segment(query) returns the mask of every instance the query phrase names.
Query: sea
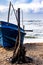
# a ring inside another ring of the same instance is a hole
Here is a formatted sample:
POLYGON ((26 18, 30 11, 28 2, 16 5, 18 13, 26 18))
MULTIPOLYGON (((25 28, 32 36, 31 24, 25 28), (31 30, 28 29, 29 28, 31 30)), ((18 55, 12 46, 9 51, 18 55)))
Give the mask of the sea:
POLYGON ((24 28, 26 34, 24 38, 24 43, 36 43, 43 42, 43 20, 31 20, 23 22, 24 28))

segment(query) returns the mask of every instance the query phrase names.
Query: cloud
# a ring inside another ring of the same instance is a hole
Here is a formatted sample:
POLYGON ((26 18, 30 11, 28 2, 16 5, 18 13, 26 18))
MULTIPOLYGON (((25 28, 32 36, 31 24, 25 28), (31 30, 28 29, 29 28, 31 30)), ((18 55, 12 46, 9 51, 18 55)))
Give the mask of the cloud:
POLYGON ((0 12, 4 12, 9 8, 7 6, 1 5, 0 6, 0 12))
MULTIPOLYGON (((43 13, 43 0, 31 0, 31 2, 28 2, 29 0, 11 0, 12 3, 14 5, 14 7, 16 10, 17 8, 21 8, 21 10, 23 10, 24 12, 23 14, 26 14, 24 15, 24 18, 27 18, 28 19, 28 17, 32 18, 32 19, 35 18, 35 16, 36 16, 36 18, 39 18, 37 17, 38 15, 35 15, 33 16, 33 15, 31 15, 32 13, 39 13, 42 12, 43 13), (31 14, 28 13, 31 13, 31 14), (33 18, 32 17, 33 17, 33 18)), ((0 12, 1 13, 0 16, 2 18, 2 16, 4 12, 4 15, 3 18, 8 18, 4 16, 7 16, 6 12, 9 13, 7 12, 8 11, 9 3, 11 1, 7 0, 8 2, 7 2, 7 5, 4 4, 3 5, 0 4, 0 12), (6 14, 6 15, 5 14, 6 14)), ((11 16, 11 19, 13 20, 12 18, 13 18, 13 16, 11 16)), ((42 18, 42 16, 39 17, 42 18)))
POLYGON ((30 3, 28 3, 16 2, 14 6, 17 10, 17 8, 21 8, 21 9, 25 11, 23 12, 27 11, 25 12, 30 12, 31 9, 34 13, 36 13, 40 11, 40 9, 43 9, 43 0, 34 0, 30 3))
POLYGON ((26 3, 28 1, 26 0, 16 0, 15 4, 16 3, 17 4, 22 3, 26 3))
MULTIPOLYGON (((13 1, 10 0, 11 1, 14 5, 14 7, 15 9, 20 8, 25 12, 29 12, 29 13, 33 12, 34 13, 41 12, 43 9, 43 0, 31 0, 30 4, 28 1, 30 0, 13 0, 15 1, 11 0, 13 1), (27 4, 27 2, 28 2, 28 3, 27 4)), ((0 5, 0 12, 4 12, 7 11, 8 7, 8 5, 4 6, 5 5, 0 5)), ((8 0, 8 2, 9 4, 9 2, 10 1, 8 0)))

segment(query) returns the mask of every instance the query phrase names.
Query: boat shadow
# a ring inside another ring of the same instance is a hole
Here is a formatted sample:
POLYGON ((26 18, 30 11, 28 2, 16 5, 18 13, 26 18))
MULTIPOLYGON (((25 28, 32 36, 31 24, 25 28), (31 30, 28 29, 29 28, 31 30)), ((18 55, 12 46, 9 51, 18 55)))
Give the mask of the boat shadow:
POLYGON ((16 63, 19 64, 24 64, 33 63, 33 59, 30 57, 25 56, 25 59, 23 59, 16 63))
POLYGON ((33 63, 33 58, 25 56, 25 59, 17 59, 17 58, 12 60, 12 57, 8 58, 8 62, 12 64, 16 64, 14 63, 19 64, 24 64, 33 63))
POLYGON ((7 51, 13 51, 14 49, 14 47, 5 47, 3 48, 7 51))

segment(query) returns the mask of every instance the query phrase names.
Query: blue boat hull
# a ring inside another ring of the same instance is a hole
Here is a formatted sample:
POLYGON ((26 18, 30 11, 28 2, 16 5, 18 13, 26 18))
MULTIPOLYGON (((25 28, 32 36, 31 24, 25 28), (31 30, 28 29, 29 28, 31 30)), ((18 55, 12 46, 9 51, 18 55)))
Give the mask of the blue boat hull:
MULTIPOLYGON (((18 26, 17 25, 6 22, 0 21, 0 45, 4 47, 13 47, 15 45, 16 39, 18 35, 18 26)), ((21 35, 20 33, 21 37, 21 43, 23 43, 24 37, 25 34, 23 29, 21 28, 20 27, 20 31, 21 35)))

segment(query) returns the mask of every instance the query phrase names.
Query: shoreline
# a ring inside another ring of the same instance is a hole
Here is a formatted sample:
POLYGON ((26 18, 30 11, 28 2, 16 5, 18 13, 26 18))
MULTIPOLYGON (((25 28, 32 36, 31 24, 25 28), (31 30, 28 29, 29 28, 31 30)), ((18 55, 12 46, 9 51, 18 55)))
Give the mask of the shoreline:
MULTIPOLYGON (((33 63, 29 63, 17 64, 18 65, 43 65, 43 46, 42 42, 40 43, 28 43, 24 44, 24 46, 26 49, 26 56, 32 58, 34 60, 33 63)), ((14 48, 13 50, 9 50, 5 49, 2 47, 0 47, 0 65, 13 65, 7 61, 6 59, 10 57, 12 57, 14 48)), ((14 65, 16 64, 12 64, 14 65)))
POLYGON ((30 38, 32 39, 28 38, 24 38, 24 42, 22 43, 43 43, 43 38, 34 38, 36 39, 30 38))

